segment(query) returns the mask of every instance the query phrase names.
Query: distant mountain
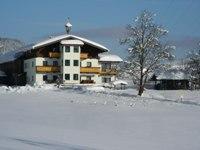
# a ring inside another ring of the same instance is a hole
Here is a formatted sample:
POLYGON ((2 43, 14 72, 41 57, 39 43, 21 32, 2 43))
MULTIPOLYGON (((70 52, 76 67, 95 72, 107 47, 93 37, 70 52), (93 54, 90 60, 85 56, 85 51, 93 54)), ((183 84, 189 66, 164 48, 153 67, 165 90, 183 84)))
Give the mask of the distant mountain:
POLYGON ((0 36, 0 54, 2 54, 6 52, 16 50, 25 45, 26 44, 21 41, 16 39, 6 38, 1 38, 0 36))

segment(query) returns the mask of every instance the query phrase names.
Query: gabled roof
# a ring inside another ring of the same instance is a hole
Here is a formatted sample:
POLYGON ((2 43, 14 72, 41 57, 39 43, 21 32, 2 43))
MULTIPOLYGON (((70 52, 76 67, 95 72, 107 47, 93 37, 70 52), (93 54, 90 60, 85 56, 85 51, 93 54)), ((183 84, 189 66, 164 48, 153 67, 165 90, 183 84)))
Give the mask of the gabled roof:
POLYGON ((65 34, 64 35, 56 36, 40 42, 34 44, 30 44, 20 48, 20 49, 7 52, 7 53, 0 55, 0 63, 2 63, 15 60, 17 58, 21 55, 23 54, 23 52, 33 49, 34 49, 44 46, 61 41, 62 40, 71 38, 82 41, 82 42, 95 47, 100 49, 104 52, 108 52, 109 50, 109 49, 103 46, 102 45, 87 39, 73 35, 69 35, 65 34))
POLYGON ((103 46, 102 45, 87 39, 80 37, 72 35, 71 35, 66 34, 62 35, 54 37, 51 38, 40 42, 35 44, 36 45, 33 45, 32 49, 34 49, 44 46, 54 43, 55 43, 61 40, 71 38, 77 39, 92 46, 96 47, 104 51, 109 51, 109 49, 103 46))

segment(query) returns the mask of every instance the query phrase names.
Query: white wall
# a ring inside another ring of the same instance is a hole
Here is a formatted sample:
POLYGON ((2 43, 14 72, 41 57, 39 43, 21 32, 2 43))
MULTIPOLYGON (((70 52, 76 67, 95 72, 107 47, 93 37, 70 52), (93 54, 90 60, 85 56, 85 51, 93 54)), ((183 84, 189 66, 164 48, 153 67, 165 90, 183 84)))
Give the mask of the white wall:
MULTIPOLYGON (((81 67, 87 67, 87 62, 91 62, 92 66, 90 67, 100 67, 101 69, 101 65, 98 60, 99 59, 85 59, 81 61, 81 67)), ((98 74, 92 74, 92 76, 90 75, 87 76, 91 76, 91 80, 95 80, 93 81, 97 84, 101 84, 102 82, 101 76, 98 74)), ((86 78, 87 74, 81 74, 81 80, 86 80, 86 78)))
POLYGON ((52 66, 53 65, 53 61, 57 61, 59 66, 60 64, 60 59, 54 58, 48 58, 39 57, 35 58, 36 60, 36 66, 43 66, 43 61, 47 61, 49 66, 52 66))
POLYGON ((74 53, 74 46, 70 46, 70 52, 65 52, 65 45, 63 45, 62 47, 61 45, 61 49, 62 55, 61 53, 61 58, 63 62, 62 64, 61 71, 63 75, 63 83, 68 84, 76 84, 80 83, 80 46, 77 47, 79 47, 79 51, 78 53, 74 53), (70 60, 70 66, 65 66, 65 60, 70 60), (70 74, 70 80, 65 80, 65 74, 70 74), (73 77, 74 74, 78 74, 78 80, 74 80, 73 77), (78 66, 74 66, 74 62, 72 61, 77 60, 78 60, 78 66))
POLYGON ((34 58, 30 59, 24 60, 24 72, 26 72, 26 83, 29 84, 33 85, 35 83, 36 77, 36 71, 35 66, 36 62, 36 58, 34 58), (33 62, 33 67, 32 65, 33 62))
POLYGON ((43 75, 47 75, 49 80, 52 80, 53 79, 53 75, 58 75, 58 73, 50 73, 44 74, 40 73, 36 73, 36 66, 43 66, 43 61, 47 61, 48 65, 52 66, 53 65, 53 61, 58 61, 58 65, 60 65, 60 59, 54 58, 46 58, 38 57, 36 58, 35 58, 24 60, 24 72, 26 72, 26 76, 27 82, 26 80, 27 84, 28 84, 32 85, 36 83, 36 84, 40 84, 39 85, 44 83, 43 79, 43 75), (25 63, 27 66, 27 68, 25 68, 25 63), (34 65, 32 67, 32 61, 34 65), (32 79, 33 77, 33 81, 32 79))
MULTIPOLYGON (((63 74, 63 83, 66 84, 79 84, 81 80, 86 80, 86 78, 87 74, 80 74, 80 67, 86 67, 87 67, 87 62, 91 62, 92 66, 90 67, 100 67, 101 69, 101 64, 98 59, 85 59, 81 61, 80 59, 80 56, 81 48, 79 45, 79 51, 78 53, 74 53, 74 46, 70 46, 70 52, 65 52, 65 46, 61 44, 60 49, 61 53, 61 57, 59 59, 55 58, 44 58, 40 57, 24 60, 24 65, 27 64, 27 68, 24 66, 24 70, 27 74, 27 84, 31 84, 32 85, 35 83, 39 84, 43 84, 44 83, 43 79, 43 75, 47 75, 49 81, 53 79, 53 75, 59 75, 60 73, 50 73, 44 74, 40 73, 36 73, 36 66, 43 66, 43 61, 47 61, 48 63, 48 65, 52 66, 53 65, 53 61, 57 61, 59 66, 61 66, 61 70, 61 74, 63 74), (78 66, 74 66, 73 64, 73 60, 77 60, 79 61, 78 66), (65 66, 65 60, 70 60, 70 66, 65 66), (65 80, 65 74, 70 74, 70 80, 65 80), (78 74, 78 80, 74 80, 73 77, 74 74, 78 74), (81 66, 80 65, 80 60, 81 62, 81 66), (32 63, 33 61, 33 65, 32 67, 32 63)), ((98 74, 92 74, 91 80, 95 80, 93 81, 97 84, 101 84, 102 82, 102 78, 105 77, 98 74)), ((111 82, 115 80, 115 76, 107 76, 111 78, 111 82)))
POLYGON ((87 62, 91 62, 92 63, 92 67, 101 67, 101 65, 98 60, 99 59, 85 59, 81 61, 81 67, 87 67, 87 62))
MULTIPOLYGON (((36 60, 36 66, 43 66, 43 61, 47 61, 48 65, 49 66, 53 66, 53 61, 57 61, 58 62, 58 66, 60 66, 61 62, 60 63, 60 59, 54 58, 49 58, 37 57, 36 60)), ((57 75, 60 73, 44 73, 46 74, 41 73, 37 73, 36 76, 36 82, 34 83, 41 85, 39 84, 43 84, 44 83, 43 78, 44 75, 47 75, 48 80, 52 80, 53 79, 53 75, 57 75)))

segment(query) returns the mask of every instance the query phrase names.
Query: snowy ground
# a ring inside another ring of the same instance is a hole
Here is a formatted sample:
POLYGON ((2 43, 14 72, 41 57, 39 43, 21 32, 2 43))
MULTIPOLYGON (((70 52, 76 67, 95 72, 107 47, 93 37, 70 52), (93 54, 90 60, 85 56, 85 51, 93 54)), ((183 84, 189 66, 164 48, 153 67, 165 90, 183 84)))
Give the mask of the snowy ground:
POLYGON ((122 91, 106 90, 102 88, 90 87, 90 88, 58 89, 52 86, 36 87, 31 87, 28 86, 19 88, 19 87, 14 88, 0 87, 0 150, 134 150, 200 150, 200 105, 200 91, 163 91, 147 90, 142 98, 136 96, 136 92, 133 88, 122 91))

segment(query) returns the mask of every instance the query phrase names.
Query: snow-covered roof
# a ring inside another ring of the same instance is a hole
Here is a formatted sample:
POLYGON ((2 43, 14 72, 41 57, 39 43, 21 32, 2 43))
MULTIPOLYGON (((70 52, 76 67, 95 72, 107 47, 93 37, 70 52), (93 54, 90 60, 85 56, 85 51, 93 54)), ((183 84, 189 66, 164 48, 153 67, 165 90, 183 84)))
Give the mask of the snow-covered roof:
POLYGON ((106 61, 113 62, 122 62, 123 61, 119 56, 110 54, 99 54, 99 61, 104 62, 108 62, 106 61))
POLYGON ((63 34, 65 35, 62 35, 54 37, 51 38, 40 42, 35 44, 35 46, 34 44, 32 48, 34 48, 32 49, 38 48, 42 46, 48 45, 59 41, 63 39, 65 39, 72 38, 77 39, 83 42, 84 43, 86 43, 90 45, 98 48, 103 50, 104 51, 109 51, 109 49, 103 46, 102 45, 87 39, 73 35, 63 34))
POLYGON ((172 69, 168 70, 159 74, 157 77, 157 80, 185 80, 189 79, 189 77, 184 71, 175 69, 172 69))
POLYGON ((125 81, 121 80, 117 80, 113 82, 114 85, 118 85, 121 84, 125 85, 129 84, 125 81))
POLYGON ((63 40, 59 43, 66 45, 84 45, 84 43, 82 41, 78 40, 63 40))
POLYGON ((3 77, 7 75, 2 71, 0 69, 0 77, 3 77))
POLYGON ((62 40, 68 39, 71 38, 79 40, 82 42, 100 49, 106 52, 110 50, 109 49, 103 46, 102 45, 87 39, 73 35, 63 34, 65 35, 56 36, 43 41, 39 42, 35 44, 30 44, 21 48, 18 50, 16 50, 10 51, 4 54, 0 55, 0 63, 2 63, 15 60, 18 56, 19 56, 25 51, 38 48, 43 46, 58 42, 62 40))

